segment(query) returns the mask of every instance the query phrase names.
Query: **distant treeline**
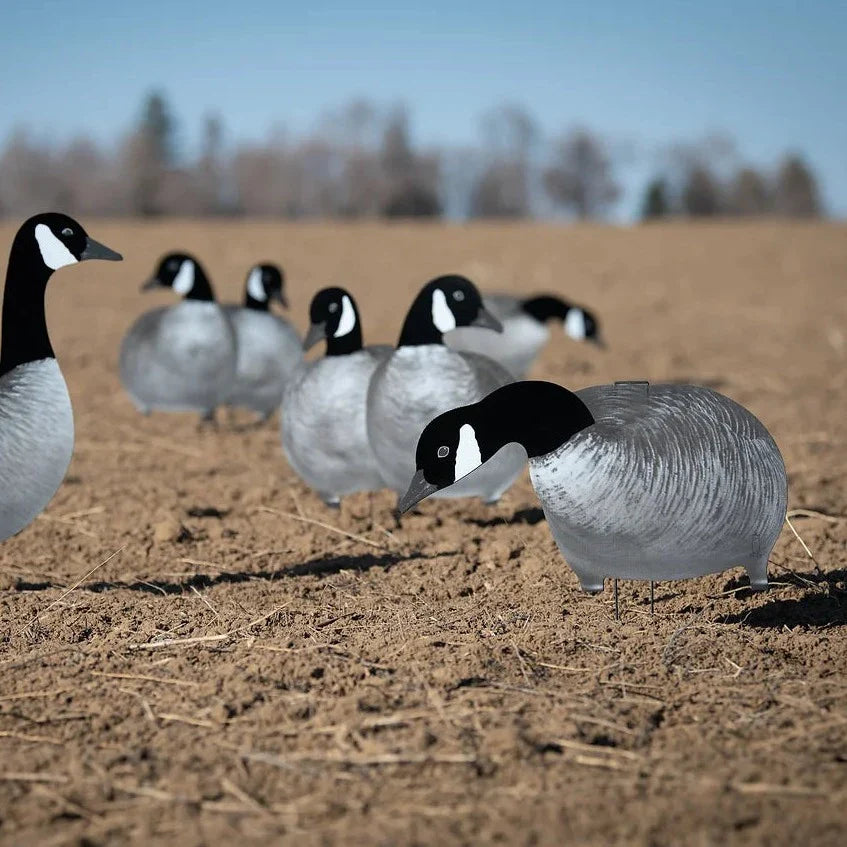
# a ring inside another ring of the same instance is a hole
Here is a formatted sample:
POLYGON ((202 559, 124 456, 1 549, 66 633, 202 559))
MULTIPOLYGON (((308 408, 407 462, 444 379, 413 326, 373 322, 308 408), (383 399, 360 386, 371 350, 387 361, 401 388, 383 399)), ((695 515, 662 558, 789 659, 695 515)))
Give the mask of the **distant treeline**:
MULTIPOLYGON (((178 153, 176 121, 163 93, 155 92, 146 97, 137 124, 107 149, 83 137, 64 145, 34 139, 23 129, 11 134, 0 153, 0 214, 19 216, 54 207, 77 215, 237 215, 298 217, 418 217, 525 218, 562 214, 579 219, 606 218, 621 195, 619 172, 635 155, 585 128, 574 128, 553 139, 543 139, 533 118, 520 106, 504 105, 485 114, 480 121, 481 141, 477 147, 416 150, 410 136, 408 114, 403 107, 382 108, 360 99, 326 116, 315 133, 292 139, 280 131, 261 143, 226 144, 223 121, 215 115, 205 119, 198 156, 188 159, 178 153)), ((772 173, 741 162, 730 139, 715 136, 695 143, 674 144, 648 157, 655 176, 645 188, 641 214, 645 220, 664 216, 767 215, 810 217, 822 214, 816 177, 800 155, 788 154, 772 173)))

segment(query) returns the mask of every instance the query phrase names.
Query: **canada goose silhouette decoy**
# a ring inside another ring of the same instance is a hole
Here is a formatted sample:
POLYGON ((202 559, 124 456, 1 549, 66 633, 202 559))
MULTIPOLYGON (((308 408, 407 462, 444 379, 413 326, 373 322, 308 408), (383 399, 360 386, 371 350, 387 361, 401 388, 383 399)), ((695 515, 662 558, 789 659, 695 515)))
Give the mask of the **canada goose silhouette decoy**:
MULTIPOLYGON (((471 281, 457 275, 447 275, 433 280, 423 287, 411 306, 404 323, 397 348, 375 370, 368 393, 368 435, 381 474, 388 486, 402 495, 415 468, 415 445, 426 424, 435 416, 461 403, 481 399, 493 390, 513 380, 509 372, 495 361, 480 355, 452 350, 443 344, 443 335, 459 326, 481 326, 498 332, 501 324, 485 310, 478 291, 471 281)), ((476 476, 437 493, 440 497, 480 497, 485 503, 495 503, 522 471, 526 457, 519 445, 505 445, 501 454, 476 476)))
POLYGON ((303 359, 302 342, 298 333, 288 321, 270 311, 270 303, 275 300, 287 309, 288 305, 284 289, 284 275, 277 265, 266 263, 253 266, 247 275, 243 305, 226 305, 224 309, 235 331, 237 352, 236 373, 227 398, 227 405, 251 410, 259 415, 260 422, 268 419, 280 406, 286 383, 303 359))
POLYGON ((236 338, 231 322, 215 298, 206 273, 196 258, 184 253, 171 253, 162 258, 153 277, 142 286, 143 291, 164 287, 182 296, 183 300, 175 305, 153 309, 141 315, 129 329, 122 342, 120 354, 120 374, 122 382, 137 408, 144 414, 157 410, 173 412, 188 411, 199 413, 203 420, 213 420, 216 407, 224 403, 233 384, 236 368, 236 338))
POLYGON ((536 295, 525 299, 505 294, 489 294, 482 297, 487 310, 499 320, 503 327, 502 335, 498 337, 473 327, 459 328, 445 335, 445 343, 451 348, 485 355, 503 365, 515 379, 523 379, 543 347, 550 338, 550 325, 560 325, 567 336, 574 340, 590 342, 600 347, 605 346, 597 317, 587 309, 567 302, 554 295, 536 295))
POLYGON ((787 479, 782 454, 764 425, 744 407, 710 389, 689 385, 650 385, 644 382, 601 385, 573 392, 549 382, 529 381, 509 384, 476 403, 454 409, 431 420, 418 441, 414 476, 398 508, 406 510, 425 497, 469 478, 506 444, 521 443, 529 457, 530 477, 558 547, 585 591, 600 592, 605 577, 656 581, 691 578, 742 565, 755 591, 768 588, 767 560, 786 517, 787 479))
POLYGON ((359 491, 379 490, 385 487, 368 440, 366 421, 366 402, 369 383, 376 368, 393 350, 388 346, 363 347, 359 312, 354 299, 345 289, 335 287, 321 290, 314 296, 310 308, 310 328, 303 346, 308 349, 322 340, 326 340, 326 355, 316 360, 302 363, 289 380, 283 399, 281 415, 281 434, 284 451, 292 468, 330 507, 338 507, 343 496, 359 491))
POLYGON ((2 341, 0 345, 0 540, 4 540, 25 528, 40 514, 52 498, 64 478, 72 456, 74 443, 74 421, 68 390, 51 345, 45 318, 45 290, 52 273, 60 268, 91 259, 118 261, 122 256, 92 239, 78 222, 64 214, 44 212, 23 222, 13 241, 8 264, 2 314, 2 341))

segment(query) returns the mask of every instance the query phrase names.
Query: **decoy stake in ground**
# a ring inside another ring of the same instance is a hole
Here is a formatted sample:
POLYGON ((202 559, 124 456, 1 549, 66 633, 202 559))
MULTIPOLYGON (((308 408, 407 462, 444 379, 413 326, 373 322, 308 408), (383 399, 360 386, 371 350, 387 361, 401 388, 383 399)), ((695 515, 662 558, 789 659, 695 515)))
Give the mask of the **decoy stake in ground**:
POLYGON ((50 501, 64 478, 73 453, 74 427, 71 403, 65 381, 57 363, 47 330, 44 299, 47 284, 53 271, 92 258, 119 262, 121 255, 90 238, 79 223, 64 214, 46 213, 31 218, 22 225, 13 241, 8 265, 2 315, 2 346, 0 350, 0 540, 10 537, 30 524, 50 501))

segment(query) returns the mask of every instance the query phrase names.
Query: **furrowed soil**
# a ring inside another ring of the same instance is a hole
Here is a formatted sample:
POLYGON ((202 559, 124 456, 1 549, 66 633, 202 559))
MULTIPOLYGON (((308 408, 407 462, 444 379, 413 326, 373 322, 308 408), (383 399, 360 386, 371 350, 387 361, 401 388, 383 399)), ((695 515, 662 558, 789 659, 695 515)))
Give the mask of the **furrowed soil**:
MULTIPOLYGON (((57 273, 48 290, 48 323, 74 404, 77 446, 68 477, 43 516, 0 547, 0 843, 17 845, 180 844, 428 844, 843 845, 847 840, 847 512, 844 435, 847 430, 847 226, 832 224, 668 224, 626 230, 522 225, 467 226, 85 221, 91 235, 125 254, 124 264, 88 263, 57 273), (620 379, 691 381, 712 386, 750 408, 773 432, 789 468, 791 520, 805 547, 786 525, 772 556, 770 592, 752 595, 742 570, 658 586, 652 616, 645 583, 621 583, 621 621, 615 621, 611 591, 587 597, 557 552, 526 476, 498 503, 430 501, 396 527, 389 492, 356 495, 331 512, 299 482, 282 457, 277 424, 247 429, 248 416, 201 429, 193 416, 137 415, 118 382, 119 340, 135 316, 174 297, 137 291, 161 253, 173 247, 198 253, 223 299, 236 300, 250 262, 271 259, 285 266, 293 321, 304 331, 310 295, 327 284, 347 285, 359 300, 367 342, 393 342, 415 290, 436 274, 461 271, 487 290, 554 291, 597 310, 609 349, 576 344, 556 330, 532 373, 574 388, 620 379)), ((7 251, 15 228, 4 222, 0 242, 7 251)))

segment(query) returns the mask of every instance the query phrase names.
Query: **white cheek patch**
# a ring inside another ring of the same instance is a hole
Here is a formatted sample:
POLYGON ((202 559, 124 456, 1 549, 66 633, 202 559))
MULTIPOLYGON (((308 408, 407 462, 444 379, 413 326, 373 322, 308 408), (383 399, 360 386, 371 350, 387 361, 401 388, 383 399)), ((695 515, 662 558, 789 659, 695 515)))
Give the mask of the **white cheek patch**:
POLYGON ((337 329, 334 333, 334 337, 338 338, 348 334, 356 327, 356 318, 355 311, 351 302, 347 295, 343 295, 342 300, 342 311, 337 329))
POLYGON ((185 296, 194 288, 195 272, 194 263, 189 260, 184 260, 172 283, 172 288, 176 293, 185 296))
POLYGON ((566 333, 570 338, 580 341, 585 340, 586 336, 586 330, 585 315, 582 309, 578 308, 571 308, 568 312, 564 322, 564 328, 566 333))
POLYGON ((459 443, 456 452, 454 479, 456 481, 470 473, 482 464, 481 454, 473 427, 465 423, 460 429, 459 443))
POLYGON ((456 328, 456 322, 455 317, 448 305, 444 292, 440 289, 435 289, 433 293, 432 302, 432 317, 434 325, 442 334, 450 331, 456 328))
POLYGON ((65 244, 58 239, 46 224, 37 224, 35 228, 35 236, 45 265, 53 270, 76 263, 78 259, 69 251, 65 244))
POLYGON ((247 284, 247 293, 252 299, 264 303, 267 299, 267 294, 262 283, 262 273, 261 268, 257 267, 252 269, 248 277, 247 284))

